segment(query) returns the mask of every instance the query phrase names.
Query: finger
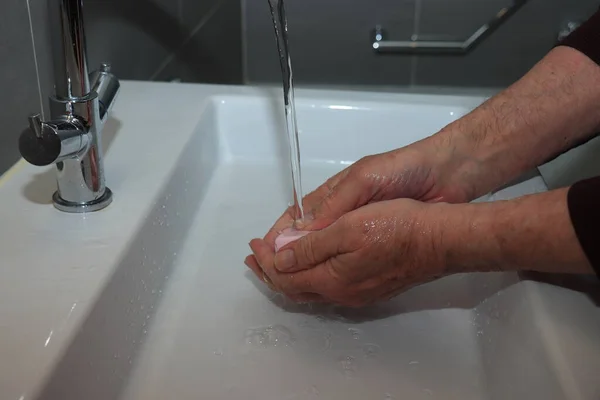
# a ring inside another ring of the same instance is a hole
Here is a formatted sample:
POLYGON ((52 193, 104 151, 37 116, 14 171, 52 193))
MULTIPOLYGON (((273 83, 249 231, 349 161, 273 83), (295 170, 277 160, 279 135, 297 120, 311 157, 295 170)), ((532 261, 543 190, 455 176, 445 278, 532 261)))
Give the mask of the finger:
POLYGON ((343 227, 345 225, 343 221, 338 221, 329 227, 319 231, 315 231, 289 244, 279 251, 274 258, 274 263, 275 267, 279 272, 288 273, 292 273, 307 270, 325 262, 329 259, 337 256, 344 252, 345 246, 344 241, 346 236, 343 227))
POLYGON ((272 284, 278 291, 289 295, 292 294, 298 294, 306 292, 311 292, 310 287, 305 285, 301 290, 300 286, 293 285, 294 276, 285 276, 276 269, 274 262, 275 254, 273 250, 265 241, 258 239, 250 241, 250 246, 260 268, 272 284))
MULTIPOLYGON (((294 295, 288 295, 289 299, 299 304, 316 303, 329 303, 323 296, 315 293, 301 293, 294 295)), ((265 274, 257 262, 255 257, 251 255, 246 258, 245 263, 253 272, 259 280, 263 281, 271 290, 276 291, 275 287, 271 281, 265 281, 265 274)))
POLYGON ((277 291, 274 285, 266 275, 259 265, 254 256, 248 256, 245 261, 246 266, 254 273, 259 280, 269 287, 272 291, 277 291))
POLYGON ((296 223, 298 228, 310 226, 309 230, 318 230, 330 225, 332 221, 313 221, 314 217, 314 210, 330 193, 347 172, 343 171, 330 178, 322 185, 303 198, 303 205, 305 212, 305 218, 301 221, 296 221, 295 215, 295 207, 293 206, 287 208, 286 210, 262 239, 274 248, 275 240, 281 233, 285 229, 293 227, 296 223))
MULTIPOLYGON (((331 259, 327 259, 323 263, 312 269, 305 270, 295 273, 284 273, 276 269, 274 261, 275 254, 268 244, 260 239, 251 241, 250 245, 253 251, 259 266, 272 282, 277 291, 288 295, 295 295, 307 293, 312 293, 321 295, 326 298, 329 298, 328 294, 340 291, 338 280, 334 279, 331 275, 331 259)), ((340 236, 334 231, 333 237, 340 236)))
POLYGON ((327 195, 322 197, 319 202, 312 210, 313 219, 301 223, 298 229, 307 230, 320 230, 332 224, 345 214, 367 204, 372 199, 373 195, 368 187, 355 168, 345 170, 338 178, 334 185, 330 187, 327 195))
POLYGON ((262 239, 270 245, 274 249, 275 244, 275 240, 283 230, 293 227, 295 220, 293 216, 294 212, 293 207, 288 207, 284 212, 275 222, 262 239))

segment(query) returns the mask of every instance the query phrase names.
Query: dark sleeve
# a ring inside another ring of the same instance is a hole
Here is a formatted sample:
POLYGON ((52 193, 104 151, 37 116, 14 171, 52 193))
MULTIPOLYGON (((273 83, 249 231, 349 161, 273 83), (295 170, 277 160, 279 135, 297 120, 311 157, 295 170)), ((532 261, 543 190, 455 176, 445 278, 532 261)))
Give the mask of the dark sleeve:
POLYGON ((578 50, 595 62, 600 65, 600 11, 598 11, 572 33, 556 45, 559 46, 567 46, 578 50))
POLYGON ((570 217, 578 239, 589 261, 598 275, 600 277, 600 231, 598 227, 600 226, 600 176, 575 183, 569 190, 568 195, 568 205, 570 217))
MULTIPOLYGON (((600 275, 600 177, 579 181, 569 189, 568 198, 568 206, 571 220, 578 239, 589 261, 598 275, 600 275)), ((600 66, 600 10, 577 29, 558 44, 576 49, 584 54, 600 66)))

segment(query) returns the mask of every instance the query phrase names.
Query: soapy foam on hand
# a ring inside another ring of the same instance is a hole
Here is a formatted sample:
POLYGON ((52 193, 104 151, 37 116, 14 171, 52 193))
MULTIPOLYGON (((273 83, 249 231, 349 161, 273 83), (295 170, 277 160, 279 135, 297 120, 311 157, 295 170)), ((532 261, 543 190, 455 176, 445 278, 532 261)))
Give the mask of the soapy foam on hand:
POLYGON ((309 231, 300 231, 293 229, 286 229, 276 238, 275 243, 275 251, 277 252, 284 247, 289 244, 296 241, 310 233, 309 231))

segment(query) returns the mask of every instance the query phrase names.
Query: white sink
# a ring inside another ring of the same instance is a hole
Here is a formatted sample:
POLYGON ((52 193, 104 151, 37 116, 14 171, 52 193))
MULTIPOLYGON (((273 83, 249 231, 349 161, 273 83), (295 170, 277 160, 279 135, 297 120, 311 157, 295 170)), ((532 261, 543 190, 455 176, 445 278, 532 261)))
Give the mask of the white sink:
MULTIPOLYGON (((243 264, 251 238, 263 235, 291 199, 280 89, 126 82, 106 131, 108 185, 115 193, 115 202, 106 210, 85 216, 64 214, 52 209, 53 170, 41 170, 20 162, 0 180, 0 255, 0 396, 3 400, 324 399, 597 399, 600 395, 600 313, 590 294, 599 288, 595 281, 565 280, 551 284, 513 274, 480 274, 455 276, 417 288, 388 303, 356 311, 328 306, 297 306, 270 292, 247 271, 243 264)), ((298 95, 304 182, 307 192, 361 156, 404 146, 435 132, 485 99, 474 97, 311 91, 300 91, 298 95)), ((541 177, 533 175, 479 201, 512 197, 547 190, 541 177)))

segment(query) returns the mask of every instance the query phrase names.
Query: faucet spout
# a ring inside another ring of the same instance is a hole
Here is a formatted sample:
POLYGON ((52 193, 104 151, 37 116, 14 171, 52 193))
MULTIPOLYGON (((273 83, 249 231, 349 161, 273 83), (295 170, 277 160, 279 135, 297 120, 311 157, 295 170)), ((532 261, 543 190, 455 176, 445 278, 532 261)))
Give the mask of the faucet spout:
POLYGON ((120 89, 119 80, 110 73, 110 64, 103 64, 98 70, 89 75, 83 8, 83 0, 48 0, 50 24, 52 31, 53 54, 55 78, 55 94, 50 99, 51 120, 43 123, 36 115, 30 119, 30 127, 21 134, 19 145, 22 156, 33 165, 45 165, 56 164, 58 189, 53 197, 54 206, 63 212, 78 213, 97 211, 108 206, 112 201, 112 192, 106 187, 101 136, 105 121, 120 89))
POLYGON ((87 50, 83 10, 83 0, 49 0, 49 11, 52 45, 54 57, 55 84, 56 98, 64 100, 82 98, 89 94, 90 90, 89 72, 87 62, 87 50))

